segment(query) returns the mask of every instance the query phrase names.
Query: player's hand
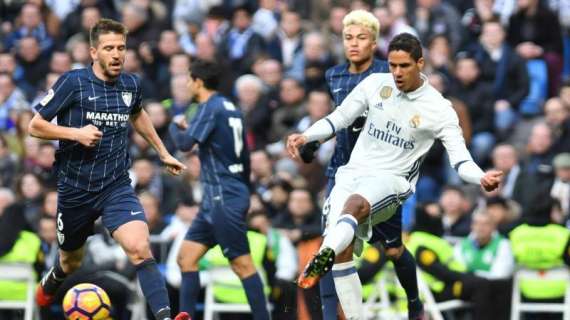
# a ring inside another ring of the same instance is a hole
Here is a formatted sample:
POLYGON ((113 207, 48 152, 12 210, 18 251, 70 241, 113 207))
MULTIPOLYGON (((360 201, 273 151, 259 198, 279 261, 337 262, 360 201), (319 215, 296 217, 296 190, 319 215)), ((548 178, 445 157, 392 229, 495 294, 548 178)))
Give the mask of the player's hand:
POLYGON ((77 128, 75 141, 79 142, 82 145, 90 148, 95 146, 102 138, 103 134, 96 126, 90 124, 86 126, 78 129, 77 128))
POLYGON ((290 135, 287 140, 287 150, 290 156, 294 159, 299 159, 300 157, 299 151, 299 147, 307 142, 307 137, 301 134, 296 133, 290 135))
POLYGON ((177 175, 181 174, 181 172, 187 168, 184 164, 180 162, 175 158, 171 155, 169 154, 162 157, 161 156, 161 160, 166 167, 168 173, 172 175, 177 175))
POLYGON ((502 179, 503 173, 502 171, 494 170, 489 170, 491 171, 487 171, 480 181, 481 185, 485 191, 490 192, 498 188, 499 185, 502 179))
POLYGON ((182 130, 187 130, 188 126, 187 120, 185 115, 177 115, 172 119, 173 123, 175 123, 178 128, 182 130))

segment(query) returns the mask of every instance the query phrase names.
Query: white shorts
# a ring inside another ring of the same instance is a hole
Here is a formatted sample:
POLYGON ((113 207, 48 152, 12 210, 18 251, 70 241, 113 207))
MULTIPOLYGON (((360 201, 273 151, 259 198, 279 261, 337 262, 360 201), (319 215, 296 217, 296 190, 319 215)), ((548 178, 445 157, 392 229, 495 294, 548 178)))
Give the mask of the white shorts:
POLYGON ((371 208, 371 213, 365 222, 359 224, 356 234, 357 238, 366 241, 370 239, 372 235, 372 226, 387 220, 391 218, 400 204, 413 193, 410 182, 403 177, 383 172, 379 172, 373 175, 369 173, 358 173, 340 168, 335 177, 335 184, 329 196, 326 200, 323 207, 323 213, 326 223, 323 235, 326 235, 329 230, 336 225, 338 219, 342 213, 346 201, 352 194, 358 194, 367 200, 371 208))

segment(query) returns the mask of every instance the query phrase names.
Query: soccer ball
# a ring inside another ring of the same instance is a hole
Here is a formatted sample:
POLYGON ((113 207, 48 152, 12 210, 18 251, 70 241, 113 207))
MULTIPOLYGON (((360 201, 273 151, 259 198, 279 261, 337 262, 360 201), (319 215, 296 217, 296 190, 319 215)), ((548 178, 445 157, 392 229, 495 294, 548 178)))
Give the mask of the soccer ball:
POLYGON ((66 319, 75 320, 104 320, 109 319, 111 306, 109 297, 105 291, 96 285, 89 283, 81 283, 68 290, 63 300, 63 308, 66 319))

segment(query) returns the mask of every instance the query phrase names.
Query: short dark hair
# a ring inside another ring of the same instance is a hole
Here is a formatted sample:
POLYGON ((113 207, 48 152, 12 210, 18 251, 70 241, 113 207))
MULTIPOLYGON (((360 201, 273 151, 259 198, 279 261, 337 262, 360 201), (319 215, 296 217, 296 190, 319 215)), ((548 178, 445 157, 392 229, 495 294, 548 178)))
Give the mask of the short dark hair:
POLYGON ((389 44, 388 53, 400 50, 409 53, 412 58, 416 61, 423 57, 422 48, 421 43, 418 38, 408 33, 403 33, 398 35, 391 40, 389 44))
POLYGON ((99 36, 103 34, 113 33, 120 34, 126 37, 128 33, 127 28, 121 23, 111 19, 101 18, 95 25, 91 27, 90 32, 90 46, 95 48, 98 44, 99 40, 99 36))
POLYGON ((204 85, 207 89, 213 90, 217 90, 220 80, 221 71, 217 63, 198 59, 192 62, 190 68, 190 75, 193 80, 199 79, 203 81, 204 85))

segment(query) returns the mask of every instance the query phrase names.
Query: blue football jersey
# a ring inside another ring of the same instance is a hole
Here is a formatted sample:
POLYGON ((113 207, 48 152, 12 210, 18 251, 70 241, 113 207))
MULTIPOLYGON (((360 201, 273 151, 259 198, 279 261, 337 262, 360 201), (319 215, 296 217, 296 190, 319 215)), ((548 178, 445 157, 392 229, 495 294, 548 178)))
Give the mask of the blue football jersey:
MULTIPOLYGON (((385 61, 374 59, 372 64, 366 71, 359 73, 353 73, 349 72, 349 64, 345 63, 332 67, 326 71, 325 78, 334 102, 336 106, 340 106, 343 101, 359 82, 374 73, 384 72, 389 72, 388 64, 385 61)), ((364 123, 364 121, 357 119, 352 125, 345 129, 338 130, 336 133, 336 146, 328 167, 325 174, 329 177, 334 177, 338 168, 346 164, 348 161, 353 148, 364 123)))
POLYGON ((183 131, 171 124, 170 130, 173 138, 178 148, 185 151, 190 150, 196 143, 199 147, 199 155, 201 166, 201 180, 207 197, 222 197, 229 193, 242 196, 249 191, 250 161, 242 112, 230 101, 220 94, 216 93, 199 106, 196 114, 192 119, 187 130, 183 131))
POLYGON ((134 75, 127 73, 123 73, 113 82, 104 81, 96 77, 91 67, 65 72, 35 108, 43 118, 50 121, 56 116, 58 126, 79 128, 90 124, 95 126, 103 133, 102 138, 95 147, 88 148, 75 141, 60 140, 54 170, 57 170, 58 182, 89 191, 99 191, 108 185, 118 180, 128 179, 128 170, 130 166, 130 159, 127 151, 129 139, 128 133, 130 116, 137 113, 141 110, 142 93, 139 79, 134 75))

